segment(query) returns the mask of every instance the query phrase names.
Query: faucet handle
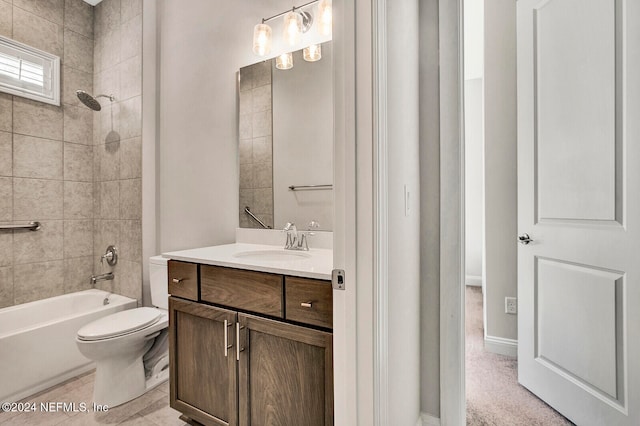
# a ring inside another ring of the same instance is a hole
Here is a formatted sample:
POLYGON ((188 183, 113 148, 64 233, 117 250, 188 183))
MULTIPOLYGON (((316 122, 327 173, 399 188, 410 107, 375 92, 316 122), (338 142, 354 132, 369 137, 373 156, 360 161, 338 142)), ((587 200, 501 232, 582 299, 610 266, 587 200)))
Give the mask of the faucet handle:
POLYGON ((283 231, 288 231, 292 230, 295 226, 295 224, 290 222, 287 222, 284 228, 283 227, 283 231))
POLYGON ((319 228, 320 226, 319 222, 312 220, 308 225, 308 230, 311 230, 319 228))

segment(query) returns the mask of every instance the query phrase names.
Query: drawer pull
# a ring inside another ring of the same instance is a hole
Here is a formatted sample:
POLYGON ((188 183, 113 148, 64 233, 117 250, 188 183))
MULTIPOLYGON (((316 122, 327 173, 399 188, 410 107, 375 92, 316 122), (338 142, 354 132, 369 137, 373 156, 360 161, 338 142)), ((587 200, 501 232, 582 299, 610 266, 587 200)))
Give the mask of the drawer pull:
POLYGON ((308 301, 310 302, 303 302, 301 303, 301 307, 310 308, 312 308, 312 301, 308 301))
POLYGON ((172 281, 175 284, 179 284, 183 281, 185 280, 182 278, 173 278, 172 281))

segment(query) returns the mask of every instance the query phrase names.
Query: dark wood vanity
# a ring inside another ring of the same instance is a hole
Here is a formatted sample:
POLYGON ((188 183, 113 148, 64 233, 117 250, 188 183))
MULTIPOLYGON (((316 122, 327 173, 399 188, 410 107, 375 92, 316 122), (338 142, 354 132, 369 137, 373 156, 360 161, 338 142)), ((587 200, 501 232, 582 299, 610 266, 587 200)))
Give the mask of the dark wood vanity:
POLYGON ((183 418, 192 424, 217 425, 316 425, 320 426, 333 425, 332 295, 331 281, 320 280, 170 260, 169 268, 170 406, 184 414, 183 418))

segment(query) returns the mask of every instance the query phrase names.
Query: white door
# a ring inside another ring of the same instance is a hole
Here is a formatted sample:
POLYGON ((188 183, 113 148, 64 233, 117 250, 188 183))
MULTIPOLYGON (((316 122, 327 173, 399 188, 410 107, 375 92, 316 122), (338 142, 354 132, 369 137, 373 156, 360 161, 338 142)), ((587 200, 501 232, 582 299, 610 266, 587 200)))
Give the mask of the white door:
POLYGON ((640 0, 519 0, 517 13, 518 37, 518 234, 529 234, 533 242, 518 247, 519 346, 519 382, 575 423, 581 425, 640 425, 640 0))

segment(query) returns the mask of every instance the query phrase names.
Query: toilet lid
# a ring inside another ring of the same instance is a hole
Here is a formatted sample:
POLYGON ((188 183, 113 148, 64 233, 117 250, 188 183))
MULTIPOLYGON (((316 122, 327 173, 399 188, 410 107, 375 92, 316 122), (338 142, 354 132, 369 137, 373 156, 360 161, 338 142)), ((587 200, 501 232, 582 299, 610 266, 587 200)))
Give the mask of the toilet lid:
POLYGON ((161 316, 161 311, 155 308, 146 307, 142 307, 123 311, 103 317, 84 326, 78 332, 78 338, 81 340, 99 340, 122 335, 129 334, 148 327, 156 323, 161 316))

